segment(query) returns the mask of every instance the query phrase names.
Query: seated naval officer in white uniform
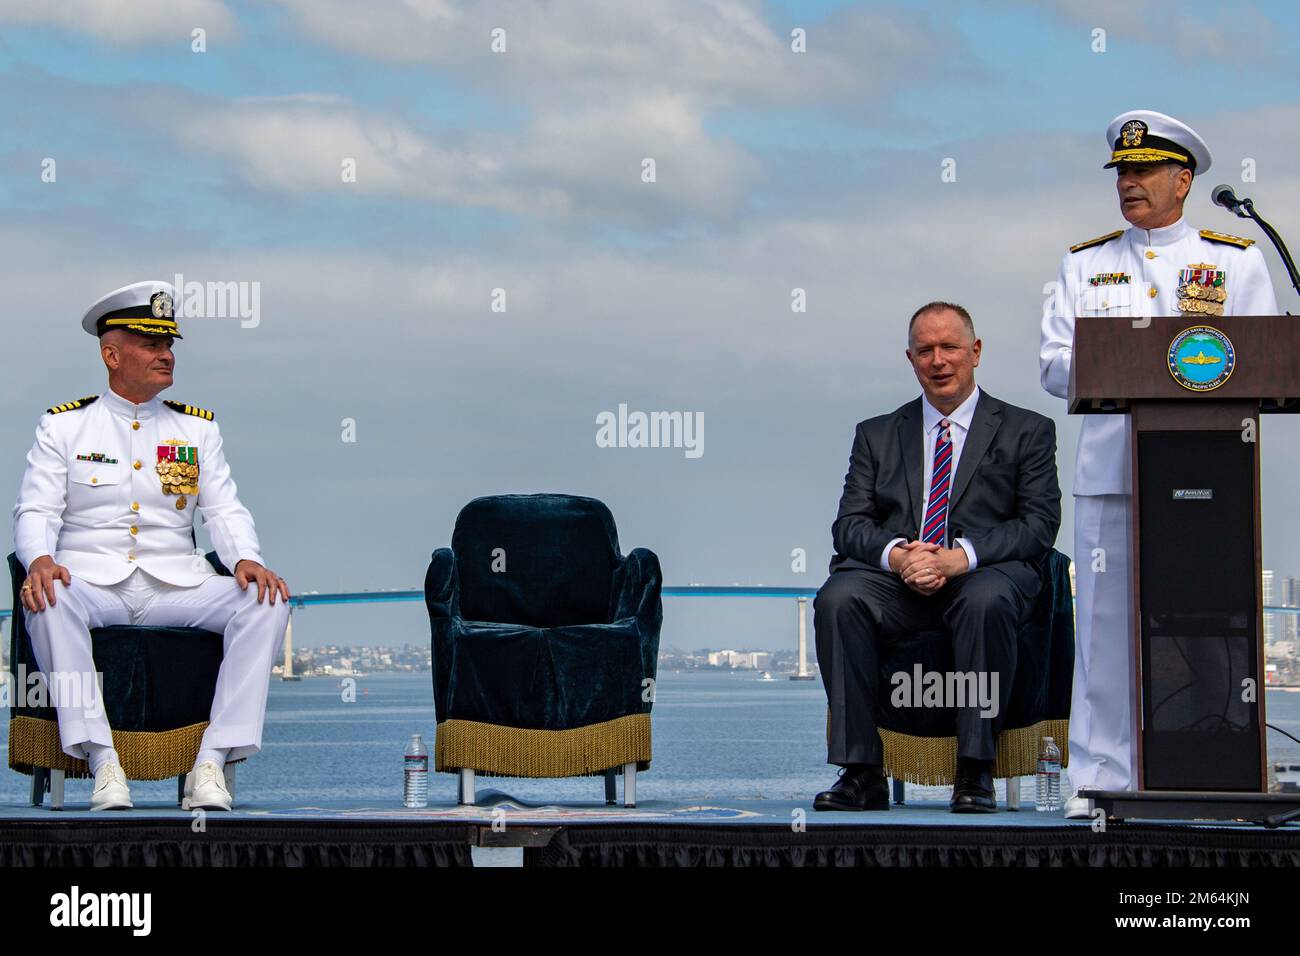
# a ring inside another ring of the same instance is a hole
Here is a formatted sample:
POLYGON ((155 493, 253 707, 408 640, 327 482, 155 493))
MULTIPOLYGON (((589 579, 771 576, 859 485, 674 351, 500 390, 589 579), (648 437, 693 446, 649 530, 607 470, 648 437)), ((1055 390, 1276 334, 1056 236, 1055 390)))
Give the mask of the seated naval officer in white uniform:
MULTIPOLYGON (((1105 137, 1112 156, 1105 168, 1116 168, 1120 212, 1131 226, 1071 247, 1062 260, 1058 282, 1045 307, 1041 330, 1040 369, 1043 388, 1054 396, 1067 399, 1076 316, 1110 318, 1134 324, 1133 336, 1143 335, 1143 317, 1184 314, 1190 323, 1217 315, 1271 315, 1279 312, 1265 262, 1254 241, 1190 226, 1182 211, 1194 181, 1211 167, 1208 146, 1192 128, 1162 113, 1139 110, 1123 113, 1110 123, 1105 137)), ((1078 796, 1077 787, 1124 791, 1135 787, 1133 685, 1130 621, 1132 610, 1128 524, 1131 504, 1130 423, 1128 414, 1094 414, 1083 417, 1073 490, 1075 498, 1076 653, 1069 741, 1069 774, 1077 792, 1066 804, 1067 817, 1087 817, 1090 809, 1078 796)))
MULTIPOLYGON (((172 311, 173 289, 164 282, 141 282, 114 291, 95 303, 82 318, 85 331, 98 337, 109 385, 107 392, 50 408, 40 421, 14 512, 15 549, 29 575, 21 589, 26 623, 39 668, 47 675, 94 675, 89 628, 124 624, 197 627, 224 633, 224 652, 207 726, 194 767, 186 779, 186 808, 231 809, 223 773, 224 761, 247 757, 260 749, 270 671, 282 645, 289 613, 287 584, 263 565, 252 516, 239 500, 222 448, 222 437, 211 412, 157 397, 174 382, 173 339, 181 338, 172 311), (235 576, 218 576, 193 543, 194 514, 201 515, 219 557, 235 576)), ((91 810, 131 808, 130 795, 95 681, 82 679, 90 687, 75 700, 55 700, 63 751, 88 762, 95 779, 91 810)))

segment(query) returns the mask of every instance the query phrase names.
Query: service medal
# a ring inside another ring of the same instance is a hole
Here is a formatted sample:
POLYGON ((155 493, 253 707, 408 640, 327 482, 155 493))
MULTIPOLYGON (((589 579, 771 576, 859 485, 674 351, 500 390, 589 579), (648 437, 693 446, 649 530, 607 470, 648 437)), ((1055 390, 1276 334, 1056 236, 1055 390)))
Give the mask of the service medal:
MULTIPOLYGON (((196 446, 163 444, 157 446, 157 458, 156 471, 160 479, 162 494, 167 495, 175 495, 197 494, 199 469, 196 446)), ((182 510, 185 506, 183 496, 177 503, 177 508, 182 510)))
POLYGON ((1195 263, 1180 271, 1179 282, 1176 293, 1179 311, 1188 313, 1220 316, 1224 315, 1224 304, 1226 300, 1226 271, 1205 263, 1195 263))

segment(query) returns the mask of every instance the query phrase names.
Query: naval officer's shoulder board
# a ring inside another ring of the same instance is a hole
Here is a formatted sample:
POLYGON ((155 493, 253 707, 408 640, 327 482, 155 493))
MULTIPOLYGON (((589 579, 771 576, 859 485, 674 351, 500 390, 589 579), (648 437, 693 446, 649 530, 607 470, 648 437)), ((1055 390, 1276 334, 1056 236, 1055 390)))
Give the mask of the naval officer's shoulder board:
POLYGON ((1086 249, 1102 245, 1115 239, 1123 235, 1125 230, 1116 230, 1116 231, 1070 246, 1068 250, 1072 253, 1076 253, 1086 249))
POLYGON ((214 412, 195 406, 171 400, 164 400, 163 404, 175 411, 179 413, 193 416, 208 421, 214 421, 214 412))
POLYGON ((1255 240, 1221 233, 1211 230, 1205 229, 1198 232, 1202 239, 1213 242, 1233 245, 1245 249, 1255 244, 1255 240))
POLYGON ((93 395, 78 399, 73 401, 60 404, 47 408, 46 412, 50 414, 57 414, 86 407, 93 403, 98 399, 99 395, 93 395))

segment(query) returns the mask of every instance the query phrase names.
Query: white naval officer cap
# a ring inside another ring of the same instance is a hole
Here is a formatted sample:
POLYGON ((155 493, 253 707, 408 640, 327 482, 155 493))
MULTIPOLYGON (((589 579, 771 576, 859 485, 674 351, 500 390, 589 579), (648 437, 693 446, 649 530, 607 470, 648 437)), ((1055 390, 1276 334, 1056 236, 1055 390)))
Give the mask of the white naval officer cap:
POLYGON ((93 304, 83 316, 82 325, 87 332, 98 337, 115 327, 147 335, 163 335, 181 339, 174 314, 175 287, 165 281, 151 280, 131 284, 108 293, 93 304))
POLYGON ((1111 121, 1106 132, 1107 142, 1112 148, 1112 159, 1103 168, 1111 168, 1122 163, 1146 163, 1177 162, 1187 167, 1195 175, 1203 174, 1211 166, 1211 157, 1207 144, 1193 129, 1171 116, 1150 110, 1133 110, 1121 114, 1111 121))

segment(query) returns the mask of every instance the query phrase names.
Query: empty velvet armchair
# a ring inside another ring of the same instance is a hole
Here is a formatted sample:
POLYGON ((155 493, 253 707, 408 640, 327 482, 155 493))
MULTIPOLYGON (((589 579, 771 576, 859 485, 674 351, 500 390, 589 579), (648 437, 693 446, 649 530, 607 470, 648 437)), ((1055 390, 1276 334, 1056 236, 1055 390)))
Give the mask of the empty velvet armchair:
POLYGON ((425 578, 425 595, 431 623, 433 687, 436 716, 435 769, 461 774, 461 803, 474 803, 474 772, 520 777, 605 776, 606 802, 613 802, 615 772, 624 772, 625 803, 635 805, 635 771, 648 768, 651 757, 651 710, 662 616, 660 567, 654 552, 639 548, 621 556, 613 517, 604 503, 591 498, 553 494, 487 496, 470 502, 457 517, 451 547, 435 550, 425 578))

